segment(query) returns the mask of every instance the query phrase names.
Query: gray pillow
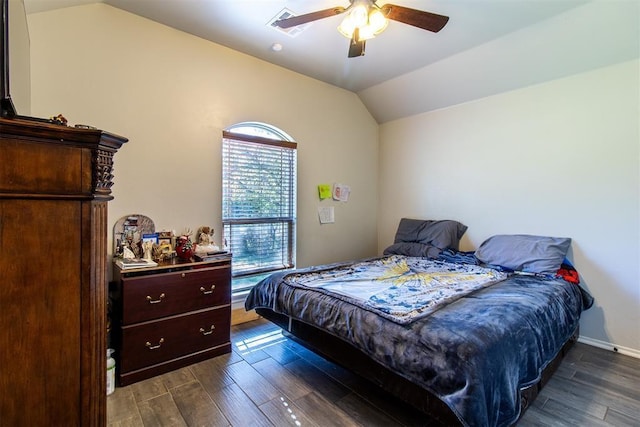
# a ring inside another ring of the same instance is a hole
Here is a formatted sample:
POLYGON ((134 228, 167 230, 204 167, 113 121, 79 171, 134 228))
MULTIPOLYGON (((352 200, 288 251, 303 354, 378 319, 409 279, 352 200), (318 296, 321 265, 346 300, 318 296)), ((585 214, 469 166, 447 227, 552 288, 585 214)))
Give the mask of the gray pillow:
POLYGON ((475 253, 476 258, 483 263, 499 266, 516 271, 549 274, 556 274, 564 259, 571 244, 571 238, 564 238, 529 235, 495 235, 484 241, 475 253))
POLYGON ((384 250, 384 254, 396 254, 410 256, 419 256, 433 258, 437 257, 443 249, 449 248, 458 250, 459 246, 459 242, 461 238, 467 230, 467 226, 456 221, 450 220, 424 220, 401 218, 395 237, 394 244, 384 250))
POLYGON ((413 242, 402 242, 398 243, 395 243, 385 249, 383 253, 385 255, 394 255, 392 254, 414 257, 437 258, 442 250, 432 245, 413 242))

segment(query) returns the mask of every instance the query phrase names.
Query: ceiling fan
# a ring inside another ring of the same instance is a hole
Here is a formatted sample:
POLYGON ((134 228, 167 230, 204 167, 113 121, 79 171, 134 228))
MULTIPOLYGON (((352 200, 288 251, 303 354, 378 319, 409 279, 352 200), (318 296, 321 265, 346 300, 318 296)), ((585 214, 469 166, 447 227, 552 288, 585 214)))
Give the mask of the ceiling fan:
POLYGON ((364 55, 365 45, 366 40, 374 37, 382 32, 388 24, 388 20, 393 20, 433 32, 438 32, 448 23, 449 17, 429 12, 409 8, 392 4, 377 5, 375 0, 350 0, 350 4, 347 8, 338 6, 276 21, 275 25, 281 28, 290 28, 317 20, 341 14, 346 12, 347 14, 338 29, 343 35, 351 40, 347 57, 355 57, 364 55))

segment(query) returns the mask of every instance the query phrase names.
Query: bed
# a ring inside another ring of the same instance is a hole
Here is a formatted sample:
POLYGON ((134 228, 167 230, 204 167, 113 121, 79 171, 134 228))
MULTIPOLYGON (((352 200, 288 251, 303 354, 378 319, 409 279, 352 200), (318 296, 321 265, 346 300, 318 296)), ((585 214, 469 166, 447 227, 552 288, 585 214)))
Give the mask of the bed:
POLYGON ((249 294, 245 306, 282 327, 288 335, 320 354, 352 370, 424 412, 444 425, 483 426, 505 426, 515 424, 578 336, 580 314, 592 305, 593 299, 579 284, 578 274, 566 259, 571 239, 525 235, 500 235, 489 238, 474 252, 458 252, 459 241, 467 227, 456 221, 428 221, 402 218, 394 242, 381 257, 275 273, 258 283, 249 294))

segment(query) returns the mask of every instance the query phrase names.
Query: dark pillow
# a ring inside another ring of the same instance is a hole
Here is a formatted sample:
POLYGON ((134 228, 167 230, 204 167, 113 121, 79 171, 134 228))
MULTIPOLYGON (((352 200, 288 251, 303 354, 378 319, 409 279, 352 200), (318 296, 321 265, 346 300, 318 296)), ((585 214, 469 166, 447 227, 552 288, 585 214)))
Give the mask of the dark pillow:
POLYGON ((474 255, 483 263, 500 266, 512 270, 536 273, 555 274, 561 265, 571 244, 571 238, 564 238, 529 235, 495 235, 484 241, 474 255))
POLYGON ((467 229, 467 226, 456 221, 450 220, 422 220, 403 218, 400 221, 395 237, 394 244, 385 249, 384 254, 396 254, 410 256, 419 256, 432 258, 437 257, 442 250, 448 248, 459 250, 459 241, 467 229))
POLYGON ((395 243, 384 250, 383 255, 402 255, 416 257, 437 258, 442 250, 436 247, 431 245, 413 242, 403 242, 399 243, 395 243))

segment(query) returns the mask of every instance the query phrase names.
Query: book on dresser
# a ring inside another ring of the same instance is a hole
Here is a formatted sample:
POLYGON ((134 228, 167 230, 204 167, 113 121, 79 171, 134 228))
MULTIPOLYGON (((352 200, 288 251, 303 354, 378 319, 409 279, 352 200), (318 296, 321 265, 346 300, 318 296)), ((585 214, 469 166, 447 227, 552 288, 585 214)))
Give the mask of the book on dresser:
POLYGON ((154 261, 140 258, 119 258, 115 260, 116 265, 123 269, 139 268, 150 267, 154 267, 158 265, 158 263, 154 261))
POLYGON ((193 258, 197 261, 209 261, 218 259, 222 259, 227 257, 230 255, 228 251, 209 251, 211 252, 201 253, 195 253, 193 258))

